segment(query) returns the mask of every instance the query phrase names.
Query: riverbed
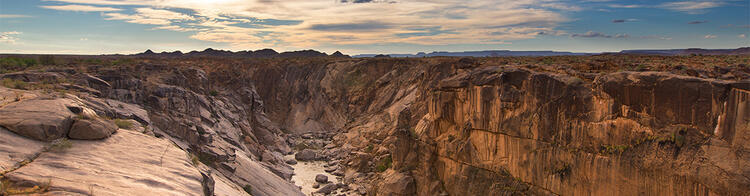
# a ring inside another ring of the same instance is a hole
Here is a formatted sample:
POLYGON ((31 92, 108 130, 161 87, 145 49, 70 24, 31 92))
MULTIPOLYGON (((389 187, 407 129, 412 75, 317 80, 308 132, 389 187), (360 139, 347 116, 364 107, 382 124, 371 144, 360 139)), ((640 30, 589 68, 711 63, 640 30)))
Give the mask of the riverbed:
MULTIPOLYGON (((322 161, 318 161, 304 162, 301 161, 294 165, 290 165, 294 168, 294 174, 291 179, 296 183, 294 184, 302 187, 302 192, 307 195, 313 195, 311 194, 318 189, 311 187, 316 184, 315 179, 316 174, 322 174, 328 176, 328 180, 333 183, 338 183, 340 182, 336 177, 324 171, 326 162, 322 161)), ((290 155, 292 159, 294 155, 290 155)))

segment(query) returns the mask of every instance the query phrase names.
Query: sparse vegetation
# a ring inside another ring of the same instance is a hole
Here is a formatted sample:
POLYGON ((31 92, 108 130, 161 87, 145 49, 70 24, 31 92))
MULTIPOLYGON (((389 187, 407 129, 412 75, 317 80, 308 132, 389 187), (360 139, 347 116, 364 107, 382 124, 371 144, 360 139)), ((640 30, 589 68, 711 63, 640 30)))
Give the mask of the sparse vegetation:
POLYGON ((16 80, 8 78, 4 78, 2 81, 2 85, 9 88, 26 90, 30 88, 29 87, 28 83, 25 82, 20 80, 16 80))
POLYGON ((49 147, 49 151, 56 152, 63 152, 67 150, 72 147, 73 143, 66 138, 62 138, 54 141, 52 143, 49 147))
POLYGON ((131 121, 124 119, 114 119, 114 122, 119 128, 124 129, 132 129, 134 125, 133 125, 132 121, 131 121))
POLYGON ((560 176, 560 178, 564 178, 570 175, 571 171, 571 167, 570 164, 565 163, 560 167, 554 170, 554 174, 556 174, 560 176))
POLYGON ((188 156, 191 161, 191 163, 194 167, 195 166, 199 165, 200 161, 200 159, 195 155, 191 153, 188 153, 188 156))
POLYGON ((244 191, 249 194, 252 194, 252 186, 248 184, 249 185, 245 185, 243 188, 244 191))
POLYGON ((387 156, 379 161, 376 166, 376 170, 379 172, 383 172, 390 168, 391 168, 392 164, 392 159, 391 155, 387 155, 387 156))
POLYGON ((626 151, 629 147, 628 145, 603 145, 601 148, 601 153, 606 154, 621 154, 626 151))
POLYGON ((215 158, 210 156, 203 153, 198 152, 196 155, 199 161, 204 164, 210 166, 211 166, 216 162, 215 158))
POLYGON ((49 191, 52 185, 52 181, 48 179, 49 180, 43 181, 38 185, 31 187, 18 187, 12 182, 6 179, 0 180, 0 196, 17 195, 27 195, 43 193, 49 191))
POLYGON ((209 93, 210 96, 218 96, 219 94, 219 92, 215 90, 211 90, 209 93))
POLYGON ((374 145, 372 144, 370 144, 366 147, 365 152, 370 153, 372 153, 374 149, 374 145))
POLYGON ((40 64, 45 65, 54 65, 56 64, 55 57, 52 55, 41 55, 43 56, 39 56, 39 60, 40 64))
POLYGON ((0 59, 0 74, 5 73, 16 71, 24 70, 37 65, 38 64, 37 60, 33 58, 11 57, 3 57, 1 58, 0 59))
POLYGON ((415 129, 412 127, 410 127, 407 129, 409 137, 413 139, 417 139, 417 135, 415 129))

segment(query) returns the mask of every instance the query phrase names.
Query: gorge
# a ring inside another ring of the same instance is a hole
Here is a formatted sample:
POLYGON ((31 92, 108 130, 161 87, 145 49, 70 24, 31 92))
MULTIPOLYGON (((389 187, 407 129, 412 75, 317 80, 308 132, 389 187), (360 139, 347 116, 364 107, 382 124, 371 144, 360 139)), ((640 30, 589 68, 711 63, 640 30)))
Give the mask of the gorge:
MULTIPOLYGON (((356 58, 337 56, 253 58, 217 56, 55 56, 51 63, 7 69, 0 77, 4 84, 0 89, 0 195, 31 193, 55 195, 484 195, 750 195, 750 63, 747 55, 683 56, 627 55, 591 55, 593 56, 501 57, 356 58), (318 185, 315 178, 298 179, 301 168, 314 168, 329 179, 318 185)), ((43 57, 9 56, 16 59, 43 57)))

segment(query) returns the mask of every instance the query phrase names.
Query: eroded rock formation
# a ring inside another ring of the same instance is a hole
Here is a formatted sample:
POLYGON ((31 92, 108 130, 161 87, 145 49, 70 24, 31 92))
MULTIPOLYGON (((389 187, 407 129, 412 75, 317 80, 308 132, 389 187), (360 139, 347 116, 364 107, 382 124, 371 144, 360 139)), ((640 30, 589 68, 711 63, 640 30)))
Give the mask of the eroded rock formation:
MULTIPOLYGON (((154 181, 134 180, 123 185, 109 186, 92 179, 90 184, 101 185, 102 194, 114 194, 128 186, 166 187, 164 194, 205 194, 302 195, 291 181, 293 159, 285 156, 297 152, 298 161, 326 160, 325 171, 339 177, 343 183, 323 184, 317 192, 380 195, 750 195, 750 103, 750 84, 746 67, 648 67, 651 71, 621 71, 595 66, 588 69, 564 66, 507 63, 513 59, 491 58, 425 58, 419 59, 375 58, 369 59, 323 58, 237 59, 202 58, 190 59, 141 58, 133 65, 115 66, 94 66, 0 75, 34 84, 64 77, 66 81, 51 84, 53 89, 65 89, 70 92, 49 92, 0 89, 6 99, 0 100, 0 112, 13 110, 37 112, 22 102, 49 102, 50 115, 31 115, 55 119, 34 121, 28 126, 19 126, 19 111, 0 118, 1 125, 10 131, 0 132, 0 159, 5 177, 19 185, 29 182, 40 183, 46 177, 86 156, 101 158, 103 163, 118 164, 119 159, 99 155, 130 148, 113 141, 145 142, 134 150, 131 158, 154 170, 154 181), (76 114, 78 109, 135 125, 112 133, 106 130, 112 124, 82 125, 90 121, 76 114), (177 182, 161 172, 152 155, 160 151, 172 170, 185 172, 177 182), (66 137, 74 141, 68 153, 46 153, 51 141, 66 137), (87 138, 70 131, 58 131, 57 127, 82 127, 87 138), (149 148, 159 143, 169 147, 149 148), (99 139, 84 142, 76 139, 99 139), (92 129, 105 131, 93 134, 92 129)), ((91 172, 97 165, 78 165, 83 171, 68 176, 50 190, 85 193, 87 188, 72 182, 88 181, 81 175, 91 172)), ((101 170, 115 171, 119 169, 102 166, 101 170)))

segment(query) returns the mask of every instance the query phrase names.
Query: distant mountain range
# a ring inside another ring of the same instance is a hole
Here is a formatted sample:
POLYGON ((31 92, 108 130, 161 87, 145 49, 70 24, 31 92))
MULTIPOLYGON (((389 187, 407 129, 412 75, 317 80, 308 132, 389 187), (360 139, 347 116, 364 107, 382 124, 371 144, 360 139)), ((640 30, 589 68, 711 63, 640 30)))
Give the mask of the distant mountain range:
MULTIPOLYGON (((431 57, 442 56, 465 57, 492 57, 515 56, 578 56, 608 54, 612 55, 623 54, 656 55, 663 55, 667 56, 678 55, 689 55, 693 54, 704 55, 750 55, 750 47, 744 47, 735 49, 702 49, 698 48, 682 49, 646 50, 624 50, 620 52, 610 53, 581 53, 554 51, 521 51, 499 50, 477 51, 453 52, 436 52, 426 53, 422 52, 415 54, 363 54, 352 56, 356 58, 375 57, 431 57)), ((163 56, 167 57, 186 56, 217 56, 236 57, 259 58, 284 57, 323 57, 327 56, 338 57, 351 57, 338 51, 330 55, 323 52, 312 50, 306 50, 286 52, 279 53, 272 49, 265 49, 253 51, 241 51, 235 52, 224 50, 217 50, 209 48, 202 51, 192 51, 187 53, 183 53, 179 51, 158 53, 148 50, 142 53, 134 54, 136 56, 163 56)))
POLYGON ((610 53, 578 53, 554 51, 521 51, 499 50, 477 51, 455 52, 438 52, 426 53, 422 52, 415 54, 363 54, 352 56, 357 58, 362 57, 424 57, 447 56, 478 57, 491 57, 514 56, 575 56, 588 55, 611 54, 631 54, 654 55, 665 55, 669 56, 674 55, 688 55, 692 54, 711 55, 750 55, 750 47, 742 47, 744 48, 732 49, 702 49, 698 48, 682 49, 647 50, 624 50, 620 52, 610 53))
POLYGON ((357 58, 366 57, 375 57, 381 55, 380 57, 386 56, 395 57, 431 57, 442 56, 479 57, 490 57, 513 56, 571 56, 590 55, 594 53, 576 53, 568 52, 546 51, 521 51, 499 50, 489 50, 487 51, 476 51, 454 52, 436 52, 426 53, 422 52, 415 54, 363 54, 352 56, 357 58))
POLYGON ((306 50, 285 52, 279 53, 272 49, 265 49, 253 51, 242 51, 234 52, 226 50, 217 50, 210 48, 201 51, 193 51, 186 53, 182 53, 181 51, 167 52, 156 53, 150 50, 150 49, 142 53, 134 54, 136 56, 157 56, 172 57, 185 56, 189 57, 198 56, 209 56, 232 57, 264 58, 279 57, 323 57, 327 56, 340 57, 350 57, 345 55, 338 51, 330 55, 328 55, 325 53, 313 50, 306 50))
POLYGON ((682 49, 655 50, 624 50, 619 53, 623 54, 637 54, 660 55, 688 55, 692 54, 711 55, 745 55, 750 54, 750 47, 744 47, 736 49, 702 49, 698 48, 682 49))

